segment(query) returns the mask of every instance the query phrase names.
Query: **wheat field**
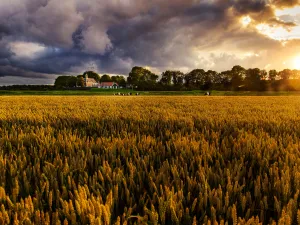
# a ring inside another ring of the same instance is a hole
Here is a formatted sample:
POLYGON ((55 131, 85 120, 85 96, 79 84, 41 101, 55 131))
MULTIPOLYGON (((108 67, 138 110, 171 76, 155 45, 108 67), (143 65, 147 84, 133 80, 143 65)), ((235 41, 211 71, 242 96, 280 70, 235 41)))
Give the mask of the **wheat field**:
POLYGON ((17 97, 2 96, 0 103, 0 224, 89 224, 102 225, 151 224, 155 225, 182 224, 235 224, 280 224, 285 225, 300 224, 300 150, 299 146, 300 128, 300 97, 213 97, 119 96, 115 97, 77 96, 21 96, 17 97))

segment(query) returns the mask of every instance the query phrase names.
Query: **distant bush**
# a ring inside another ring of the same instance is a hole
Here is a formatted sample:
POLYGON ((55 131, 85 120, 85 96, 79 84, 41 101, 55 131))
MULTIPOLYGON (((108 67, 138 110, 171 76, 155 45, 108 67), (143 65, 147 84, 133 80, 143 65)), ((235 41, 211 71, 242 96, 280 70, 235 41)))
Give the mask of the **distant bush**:
POLYGON ((22 90, 29 90, 42 91, 55 90, 56 88, 55 86, 51 85, 12 85, 8 86, 0 86, 0 90, 11 90, 15 91, 22 90))

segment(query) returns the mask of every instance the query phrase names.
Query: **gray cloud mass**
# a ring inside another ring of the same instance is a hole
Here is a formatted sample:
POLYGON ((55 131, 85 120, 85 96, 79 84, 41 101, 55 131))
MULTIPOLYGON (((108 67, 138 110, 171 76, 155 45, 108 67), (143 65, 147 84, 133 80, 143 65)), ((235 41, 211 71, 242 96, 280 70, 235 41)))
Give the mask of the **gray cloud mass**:
POLYGON ((195 68, 214 69, 218 71, 228 69, 236 63, 246 67, 265 67, 271 63, 270 58, 276 61, 280 51, 285 51, 288 56, 294 55, 293 49, 299 48, 299 41, 294 41, 284 46, 280 42, 260 33, 255 27, 258 23, 266 23, 273 27, 282 27, 287 30, 297 25, 294 18, 286 14, 277 19, 274 8, 292 7, 300 4, 298 0, 175 0, 171 1, 157 0, 97 0, 91 1, 69 0, 12 0, 0 2, 0 83, 16 82, 15 76, 30 81, 36 78, 39 83, 43 83, 43 79, 48 82, 61 74, 75 75, 84 72, 91 64, 95 64, 99 73, 127 74, 134 65, 150 67, 154 71, 161 72, 167 69, 180 69, 185 72, 195 68), (243 16, 251 16, 252 23, 244 28, 240 21, 243 16))

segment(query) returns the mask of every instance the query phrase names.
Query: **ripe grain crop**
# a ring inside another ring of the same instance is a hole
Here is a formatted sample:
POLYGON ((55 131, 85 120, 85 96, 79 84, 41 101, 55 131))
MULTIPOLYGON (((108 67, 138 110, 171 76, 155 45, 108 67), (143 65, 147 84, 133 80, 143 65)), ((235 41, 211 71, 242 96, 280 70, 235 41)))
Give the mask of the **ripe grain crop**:
POLYGON ((150 97, 133 96, 119 97, 75 96, 71 97, 51 96, 40 96, 14 97, 0 97, 0 224, 102 224, 106 225, 145 224, 163 225, 174 224, 285 224, 300 224, 300 140, 300 97, 168 97, 164 96, 150 97))

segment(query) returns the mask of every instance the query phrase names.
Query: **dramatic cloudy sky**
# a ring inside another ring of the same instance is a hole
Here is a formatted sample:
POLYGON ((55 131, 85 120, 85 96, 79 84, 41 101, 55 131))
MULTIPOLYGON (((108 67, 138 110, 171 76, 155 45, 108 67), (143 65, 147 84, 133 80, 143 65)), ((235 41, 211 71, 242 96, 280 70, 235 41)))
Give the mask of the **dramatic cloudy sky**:
POLYGON ((185 72, 195 68, 212 69, 219 71, 226 70, 237 64, 244 66, 245 68, 256 67, 268 69, 300 68, 300 5, 299 0, 158 0, 6 0, 0 0, 0 85, 15 84, 51 84, 57 75, 65 74, 74 75, 80 74, 93 66, 98 73, 127 74, 134 65, 147 67, 158 74, 167 69, 178 69, 185 72))

